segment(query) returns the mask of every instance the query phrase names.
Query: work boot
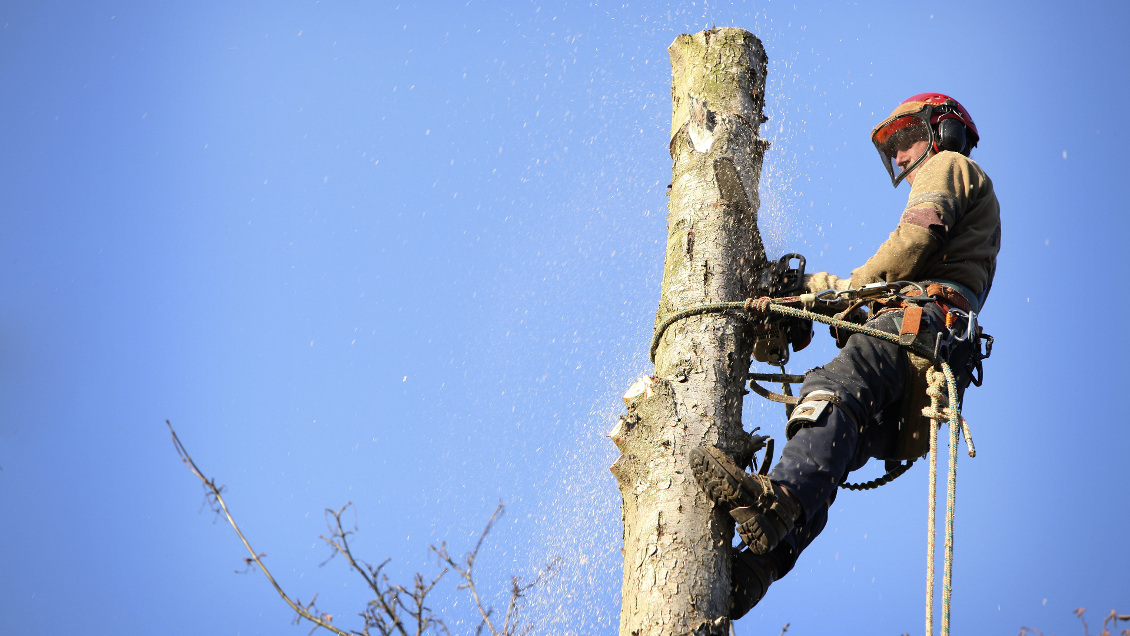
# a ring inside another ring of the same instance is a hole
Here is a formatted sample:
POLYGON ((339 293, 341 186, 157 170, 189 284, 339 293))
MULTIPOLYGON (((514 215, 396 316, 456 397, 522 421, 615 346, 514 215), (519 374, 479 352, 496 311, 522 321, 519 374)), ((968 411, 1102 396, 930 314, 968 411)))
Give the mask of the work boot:
POLYGON ((765 554, 777 546, 785 535, 792 530, 802 508, 790 495, 764 475, 747 473, 717 448, 701 445, 690 451, 689 458, 692 470, 702 490, 715 504, 725 509, 738 524, 737 531, 743 542, 756 554, 765 554))
POLYGON ((730 620, 736 620, 744 616, 764 597, 770 584, 777 578, 775 569, 770 558, 765 556, 754 554, 748 550, 732 549, 731 573, 731 604, 729 614, 730 620))

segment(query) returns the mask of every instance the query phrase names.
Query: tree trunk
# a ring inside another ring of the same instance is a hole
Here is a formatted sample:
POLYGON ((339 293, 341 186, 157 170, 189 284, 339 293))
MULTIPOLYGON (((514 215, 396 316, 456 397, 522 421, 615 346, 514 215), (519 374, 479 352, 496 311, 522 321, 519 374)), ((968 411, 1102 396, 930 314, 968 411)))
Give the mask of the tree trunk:
MULTIPOLYGON (((655 375, 624 397, 629 409, 610 436, 622 453, 612 467, 622 494, 624 558, 620 635, 640 636, 658 634, 727 634, 730 594, 730 549, 734 525, 728 514, 718 511, 698 488, 686 456, 697 445, 714 445, 737 456, 748 437, 741 425, 742 400, 752 346, 741 314, 713 313, 683 319, 668 327, 655 355, 655 375)), ((768 144, 757 137, 763 115, 766 57, 761 42, 747 30, 716 28, 693 35, 679 35, 669 48, 673 72, 673 116, 670 149, 674 161, 668 220, 668 238, 657 324, 672 313, 701 304, 745 299, 753 293, 752 269, 766 258, 756 224, 758 184, 763 153, 768 144)))

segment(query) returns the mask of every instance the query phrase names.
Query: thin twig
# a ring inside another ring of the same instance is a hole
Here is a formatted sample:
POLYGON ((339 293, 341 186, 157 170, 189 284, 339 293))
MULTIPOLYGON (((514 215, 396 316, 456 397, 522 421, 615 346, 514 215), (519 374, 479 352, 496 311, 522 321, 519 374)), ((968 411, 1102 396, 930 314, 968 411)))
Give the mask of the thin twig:
POLYGON ((1082 621, 1084 629, 1085 636, 1089 636, 1089 627, 1084 615, 1086 609, 1081 607, 1076 609, 1073 613, 1082 621))
MULTIPOLYGON (((1111 627, 1117 628, 1118 621, 1130 622, 1130 615, 1121 615, 1113 610, 1104 618, 1102 625, 1102 630, 1099 636, 1111 636, 1111 627)), ((1084 636, 1089 636, 1089 625, 1085 617, 1085 608, 1080 607, 1071 612, 1080 619, 1083 624, 1084 636)), ((1028 634, 1034 634, 1037 636, 1043 636, 1042 632, 1032 628, 1022 627, 1018 636, 1025 636, 1028 634)), ((1120 633, 1123 636, 1130 636, 1130 629, 1127 629, 1120 633)))
POLYGON ((536 575, 533 581, 524 585, 519 577, 514 577, 511 581, 511 594, 501 626, 497 627, 492 620, 494 608, 485 605, 479 593, 474 580, 474 564, 478 554, 487 536, 504 511, 504 505, 500 503, 488 521, 474 548, 464 559, 462 563, 458 563, 450 556, 445 543, 430 547, 438 558, 450 568, 456 571, 464 580, 457 588, 468 590, 481 617, 481 621, 476 630, 476 634, 482 634, 485 628, 493 636, 522 636, 529 633, 534 626, 530 625, 518 632, 519 602, 529 591, 538 584, 557 567, 560 559, 555 559, 536 575))
POLYGON ((304 607, 292 600, 284 591, 261 559, 259 554, 254 550, 234 519, 222 496, 222 487, 218 487, 213 479, 208 479, 197 466, 179 439, 170 422, 166 420, 176 449, 183 462, 187 465, 195 476, 201 480, 213 501, 218 505, 251 556, 251 560, 257 565, 282 599, 301 617, 340 636, 350 636, 350 634, 332 625, 326 620, 310 612, 309 609, 315 609, 312 601, 304 607))
MULTIPOLYGON (((1117 624, 1119 621, 1130 622, 1130 615, 1120 615, 1115 610, 1111 610, 1107 617, 1104 618, 1103 625, 1103 630, 1100 636, 1110 636, 1111 633, 1110 628, 1117 629, 1117 624)), ((1126 629, 1119 633, 1122 635, 1130 635, 1130 629, 1126 629)))
POLYGON ((489 519, 474 548, 465 558, 465 565, 461 566, 454 561, 447 551, 446 543, 442 541, 439 548, 432 546, 431 548, 439 558, 463 577, 465 582, 459 585, 459 589, 468 589, 483 620, 478 627, 477 633, 481 633, 481 629, 485 626, 493 636, 498 636, 505 633, 497 631, 490 619, 494 609, 485 607, 473 580, 473 572, 474 562, 483 543, 493 526, 504 510, 504 506, 500 503, 489 519))
POLYGON ((205 486, 208 503, 217 514, 223 513, 251 556, 244 559, 249 568, 258 566, 279 595, 296 614, 295 624, 304 619, 314 624, 311 633, 320 627, 341 636, 369 636, 371 627, 383 635, 410 636, 410 630, 402 615, 415 622, 414 636, 422 636, 431 628, 450 636, 450 631, 426 603, 426 599, 450 569, 456 570, 464 580, 456 589, 468 589, 482 620, 475 631, 481 635, 485 627, 492 636, 523 636, 533 629, 532 623, 518 632, 519 601, 556 568, 561 558, 554 559, 526 585, 517 576, 511 579, 511 594, 501 629, 496 628, 492 620, 494 609, 486 605, 478 592, 473 575, 475 560, 493 526, 503 513, 504 505, 500 503, 488 521, 471 552, 459 564, 450 556, 445 543, 430 548, 446 566, 435 578, 427 580, 419 573, 415 573, 411 590, 391 583, 384 571, 390 560, 386 560, 375 566, 354 556, 349 539, 357 530, 356 518, 352 529, 346 529, 341 516, 354 504, 348 503, 337 510, 325 509, 329 536, 319 537, 333 550, 322 566, 339 554, 345 558, 350 568, 362 577, 374 595, 360 615, 365 622, 363 631, 346 632, 330 624, 332 617, 327 613, 320 613, 316 606, 317 594, 308 604, 289 597, 270 572, 263 561, 264 554, 255 552, 235 520, 222 496, 223 487, 205 476, 185 449, 170 422, 166 420, 176 449, 182 460, 205 486))
MULTIPOLYGON (((336 527, 330 526, 332 538, 320 537, 338 553, 344 556, 352 569, 362 576, 375 595, 374 601, 392 622, 392 626, 403 636, 408 636, 408 632, 398 614, 397 607, 399 594, 389 586, 383 591, 380 584, 383 568, 391 561, 387 559, 375 568, 369 564, 355 558, 348 543, 348 535, 353 532, 345 530, 342 524, 341 515, 352 504, 348 503, 336 511, 327 509, 326 513, 332 516, 336 527), (392 598, 388 598, 391 592, 392 598), (340 539, 340 543, 336 539, 340 539)), ((388 633, 383 620, 377 619, 376 624, 382 629, 382 633, 388 633)), ((370 615, 362 614, 368 621, 370 615)))

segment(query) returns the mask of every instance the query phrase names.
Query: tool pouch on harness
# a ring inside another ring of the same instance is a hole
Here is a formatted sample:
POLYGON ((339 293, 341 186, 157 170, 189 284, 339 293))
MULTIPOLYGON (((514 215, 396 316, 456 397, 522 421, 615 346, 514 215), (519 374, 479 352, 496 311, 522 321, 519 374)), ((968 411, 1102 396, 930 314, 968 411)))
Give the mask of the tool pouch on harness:
MULTIPOLYGON (((926 455, 929 445, 929 428, 932 424, 931 420, 922 414, 922 410, 930 406, 930 398, 927 392, 928 385, 927 371, 933 367, 932 361, 903 347, 902 355, 908 356, 908 375, 904 388, 903 404, 898 425, 899 430, 891 457, 884 459, 899 460, 910 460, 926 455)), ((899 335, 901 344, 910 344, 916 341, 931 350, 938 330, 929 320, 924 320, 922 306, 912 305, 903 309, 902 322, 899 335)))
MULTIPOLYGON (((904 348, 904 355, 908 356, 908 376, 904 393, 904 400, 896 445, 892 459, 908 460, 923 456, 928 451, 931 420, 921 412, 932 404, 927 391, 929 384, 927 373, 933 366, 933 361, 904 348)), ((932 283, 925 287, 925 294, 939 304, 946 312, 946 326, 936 325, 931 321, 922 319, 923 307, 915 302, 903 302, 903 318, 900 330, 900 344, 908 345, 916 342, 953 364, 953 351, 948 347, 939 351, 941 329, 950 329, 950 319, 954 316, 946 307, 952 307, 965 312, 971 312, 970 304, 960 293, 942 284, 932 283)), ((982 336, 980 329, 974 321, 972 338, 978 349, 967 358, 969 369, 958 370, 959 376, 963 370, 972 377, 973 369, 980 375, 980 361, 988 356, 991 351, 992 336, 982 336), (987 340, 988 350, 982 353, 979 344, 981 340, 987 340)), ((922 295, 920 291, 912 289, 903 289, 904 295, 911 298, 922 295)))

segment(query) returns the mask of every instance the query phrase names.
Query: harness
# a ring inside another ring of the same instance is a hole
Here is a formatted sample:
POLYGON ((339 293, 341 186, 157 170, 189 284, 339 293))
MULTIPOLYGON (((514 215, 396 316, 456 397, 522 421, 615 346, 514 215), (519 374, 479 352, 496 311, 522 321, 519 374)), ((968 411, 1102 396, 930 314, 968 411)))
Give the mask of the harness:
MULTIPOLYGON (((976 455, 968 425, 960 413, 960 388, 948 358, 958 342, 971 344, 970 381, 977 387, 983 382, 982 361, 991 355, 993 339, 977 325, 977 314, 967 297, 949 285, 935 283, 901 282, 868 284, 858 289, 836 290, 777 297, 768 294, 743 301, 699 305, 671 314, 657 326, 649 349, 652 362, 667 327, 684 318, 708 313, 743 312, 761 333, 775 339, 765 360, 782 368, 779 374, 749 373, 748 387, 766 399, 784 404, 788 414, 806 399, 793 397, 790 383, 803 381, 804 376, 785 374, 789 343, 795 352, 809 343, 811 321, 829 325, 838 343, 857 333, 897 344, 909 354, 913 369, 902 416, 906 434, 900 435, 896 455, 907 458, 905 465, 897 460, 886 461, 886 475, 862 484, 841 484, 843 488, 855 490, 871 489, 889 482, 906 472, 918 457, 928 453, 930 491, 928 505, 926 633, 933 634, 933 617, 938 431, 943 422, 949 426, 947 499, 945 529, 941 634, 949 635, 952 583, 953 537, 957 452, 960 432, 964 436, 970 458, 976 455), (864 304, 878 309, 874 314, 903 310, 902 321, 898 335, 872 328, 859 321, 864 304), (946 312, 943 328, 923 330, 923 307, 935 302, 946 312), (758 381, 782 382, 783 393, 776 393, 758 385, 758 381), (816 309, 830 313, 847 301, 847 308, 828 316, 816 309)), ((804 257, 792 254, 780 259, 790 282, 803 279, 804 257), (787 266, 793 256, 800 259, 800 266, 794 269, 787 266)), ((769 445, 758 472, 766 473, 773 453, 769 445)), ((820 409, 835 401, 833 396, 820 398, 820 409)))

